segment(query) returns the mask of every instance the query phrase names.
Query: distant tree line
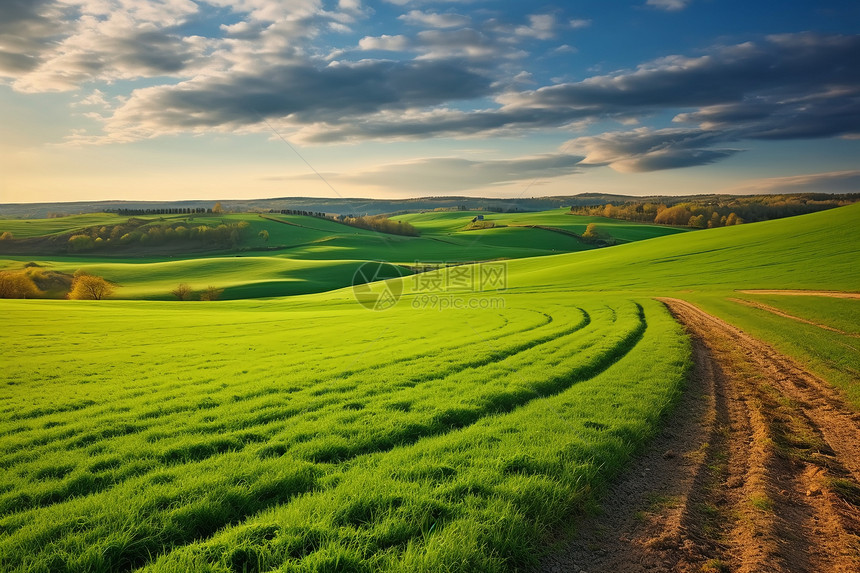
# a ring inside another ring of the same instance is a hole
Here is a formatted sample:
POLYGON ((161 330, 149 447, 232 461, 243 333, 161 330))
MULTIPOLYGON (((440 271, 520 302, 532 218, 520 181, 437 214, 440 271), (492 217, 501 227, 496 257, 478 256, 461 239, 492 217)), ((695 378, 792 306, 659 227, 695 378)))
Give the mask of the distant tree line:
POLYGON ((384 215, 366 216, 340 215, 334 219, 344 224, 354 227, 383 233, 406 236, 419 236, 420 232, 414 226, 407 222, 393 220, 384 215))
POLYGON ((194 242, 212 245, 223 248, 236 248, 250 225, 246 220, 228 224, 223 223, 217 226, 207 225, 196 225, 180 222, 155 224, 136 218, 131 218, 125 223, 90 227, 70 236, 68 240, 68 249, 71 253, 133 245, 156 245, 194 242))
POLYGON ((198 208, 158 208, 136 209, 124 209, 106 210, 106 212, 114 213, 123 216, 165 215, 177 215, 187 214, 191 215, 200 214, 213 214, 213 208, 196 207, 198 208))
POLYGON ((331 220, 354 227, 383 233, 407 236, 419 236, 420 232, 413 226, 407 222, 397 221, 392 220, 388 215, 366 215, 342 214, 330 216, 323 212, 319 212, 290 209, 284 209, 280 210, 270 210, 270 213, 278 213, 288 215, 294 215, 307 216, 331 220))
POLYGON ((275 209, 269 211, 269 213, 277 213, 287 215, 296 215, 313 217, 322 218, 328 218, 325 212, 320 212, 289 209, 273 210, 275 209))
POLYGON ((686 199, 675 203, 670 200, 658 202, 639 202, 629 201, 619 205, 611 204, 600 206, 571 206, 570 213, 580 215, 599 216, 632 221, 699 228, 713 228, 794 216, 842 206, 856 201, 859 196, 838 196, 819 194, 786 195, 728 196, 708 196, 699 200, 686 199))

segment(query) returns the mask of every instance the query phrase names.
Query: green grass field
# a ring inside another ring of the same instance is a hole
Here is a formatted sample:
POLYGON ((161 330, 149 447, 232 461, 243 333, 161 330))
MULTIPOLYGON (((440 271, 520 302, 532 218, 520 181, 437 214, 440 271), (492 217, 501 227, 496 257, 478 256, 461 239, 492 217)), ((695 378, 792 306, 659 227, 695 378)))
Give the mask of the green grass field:
MULTIPOLYGON (((682 388, 691 361, 688 340, 655 295, 686 298, 797 357, 840 388, 857 404, 858 351, 830 352, 838 344, 857 347, 857 339, 805 324, 817 333, 785 326, 785 319, 731 301, 740 289, 859 289, 860 205, 795 218, 656 238, 603 249, 505 261, 502 283, 479 280, 488 263, 399 278, 404 294, 391 309, 373 312, 356 303, 351 288, 281 298, 214 302, 2 300, 0 426, 0 571, 507 571, 531 565, 558 529, 569 525, 570 514, 591 507, 630 458, 657 430, 682 388)), ((200 277, 214 271, 242 284, 315 276, 324 284, 332 265, 351 264, 333 257, 321 263, 262 257, 141 264, 137 278, 131 263, 93 263, 127 275, 127 283, 166 286, 201 263, 200 277)), ((838 327, 852 324, 857 301, 803 302, 767 296, 767 304, 838 327)), ((425 215, 438 234, 459 231, 425 215)))
POLYGON ((483 215, 486 222, 491 222, 498 226, 523 227, 535 225, 570 231, 581 235, 590 222, 620 242, 628 242, 686 232, 690 229, 636 223, 601 217, 570 215, 567 209, 558 209, 550 211, 521 213, 494 213, 474 211, 458 212, 432 212, 399 216, 393 218, 408 222, 420 229, 426 229, 438 233, 457 233, 467 229, 472 218, 478 215, 483 215))
MULTIPOLYGON (((395 236, 354 228, 329 220, 305 216, 273 214, 229 214, 221 216, 168 215, 143 217, 151 222, 139 228, 144 230, 152 226, 175 222, 190 228, 200 226, 215 227, 222 224, 249 223, 234 250, 188 243, 184 252, 181 244, 94 250, 86 253, 60 254, 51 252, 3 255, 4 251, 15 252, 0 240, 0 270, 20 268, 28 262, 35 262, 49 269, 69 273, 81 268, 104 277, 118 286, 112 298, 125 299, 168 300, 172 289, 183 282, 198 290, 213 286, 224 290, 224 299, 271 297, 328 291, 350 285, 361 261, 375 260, 388 261, 402 267, 400 274, 411 274, 407 267, 420 263, 442 264, 531 257, 587 250, 595 248, 572 236, 542 229, 514 226, 471 231, 461 230, 476 214, 468 212, 443 212, 395 217, 412 222, 423 234, 419 237, 395 236), (269 234, 267 239, 260 236, 262 230, 269 234)), ((0 220, 0 233, 8 229, 17 237, 53 236, 78 232, 87 227, 124 223, 128 218, 110 214, 94 214, 42 220, 0 220)), ((620 240, 636 240, 680 232, 673 228, 605 220, 623 230, 616 233, 620 240)), ((579 234, 593 218, 566 215, 562 210, 517 215, 558 228, 568 221, 579 234)), ((488 219, 504 218, 509 215, 487 214, 488 219)))
POLYGON ((22 238, 69 233, 87 227, 121 223, 128 219, 114 214, 102 213, 76 215, 46 219, 35 219, 29 220, 0 218, 0 232, 10 232, 16 237, 22 238))

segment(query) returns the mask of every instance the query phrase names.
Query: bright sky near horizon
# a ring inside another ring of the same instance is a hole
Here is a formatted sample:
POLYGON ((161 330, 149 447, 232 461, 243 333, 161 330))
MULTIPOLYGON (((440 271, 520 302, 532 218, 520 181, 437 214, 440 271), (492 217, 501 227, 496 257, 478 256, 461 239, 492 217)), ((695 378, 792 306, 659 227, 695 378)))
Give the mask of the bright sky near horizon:
POLYGON ((598 192, 628 194, 752 193, 860 191, 860 3, 781 0, 664 0, 548 2, 409 0, 0 0, 0 203, 114 199, 149 200, 299 196, 411 197, 432 195, 537 196, 598 192))

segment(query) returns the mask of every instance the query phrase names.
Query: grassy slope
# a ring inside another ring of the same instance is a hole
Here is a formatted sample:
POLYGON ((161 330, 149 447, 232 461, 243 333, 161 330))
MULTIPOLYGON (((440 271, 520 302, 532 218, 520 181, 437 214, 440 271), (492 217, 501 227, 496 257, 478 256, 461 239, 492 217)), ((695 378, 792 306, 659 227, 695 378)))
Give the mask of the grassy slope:
MULTIPOLYGON (((573 299, 581 293, 606 292, 609 297, 620 293, 650 296, 676 296, 690 300, 805 362, 817 373, 840 387, 852 403, 860 409, 860 355, 856 339, 779 317, 726 300, 738 296, 737 289, 800 289, 856 291, 860 288, 860 204, 792 218, 665 237, 585 253, 512 261, 508 263, 508 287, 514 292, 568 292, 573 299)), ((837 304, 845 307, 857 301, 820 302, 805 296, 806 300, 785 309, 788 313, 799 312, 798 304, 812 309, 837 304)), ((812 316, 819 316, 827 325, 827 315, 811 310, 812 316)), ((768 303, 780 307, 780 299, 770 298, 768 303)), ((833 321, 832 326, 839 328, 840 321, 833 321)))
POLYGON ((659 237, 652 240, 570 256, 566 255, 510 262, 510 269, 518 278, 513 287, 527 289, 621 290, 656 294, 671 294, 689 290, 707 292, 741 289, 812 289, 857 290, 860 284, 857 260, 860 241, 860 204, 809 215, 734 227, 705 230, 674 237, 659 237))
MULTIPOLYGON (((319 218, 290 215, 229 214, 222 216, 155 216, 148 218, 155 224, 174 221, 192 227, 201 225, 214 226, 247 221, 250 227, 243 235, 238 248, 245 251, 225 256, 191 254, 184 256, 179 252, 157 254, 157 249, 110 253, 94 251, 90 255, 54 256, 46 260, 31 256, 11 256, 0 261, 0 268, 18 269, 24 262, 35 260, 46 267, 71 273, 81 267, 121 285, 113 297, 123 299, 170 299, 169 292, 180 282, 189 283, 193 288, 202 289, 209 285, 225 289, 225 298, 268 297, 326 291, 352 284, 354 273, 361 260, 382 260, 407 265, 417 263, 445 263, 540 256, 560 252, 573 252, 592 248, 573 237, 538 229, 511 227, 464 232, 458 229, 472 217, 461 213, 435 213, 411 216, 424 235, 420 237, 393 236, 355 228, 319 218), (268 241, 258 235, 264 229, 269 234, 268 241)), ((34 234, 56 234, 91 225, 121 222, 126 219, 112 215, 88 215, 54 219, 12 222, 34 234)), ((557 211, 530 214, 531 220, 576 219, 557 211)), ((624 224, 631 228, 648 230, 644 235, 674 231, 654 226, 624 224)))
POLYGON ((440 233, 445 232, 452 233, 466 228, 474 216, 483 215, 486 221, 501 225, 517 226, 530 225, 538 225, 562 229, 579 234, 583 233, 589 223, 594 223, 613 237, 621 241, 633 241, 690 231, 688 229, 630 222, 600 217, 589 217, 569 214, 566 208, 547 211, 523 213, 494 213, 474 211, 460 212, 434 212, 397 216, 393 218, 409 222, 420 229, 440 233))
POLYGON ((23 238, 47 235, 54 235, 66 233, 92 226, 111 225, 125 222, 129 218, 107 213, 93 213, 95 214, 77 215, 47 219, 20 220, 16 219, 0 219, 0 234, 7 231, 11 232, 15 238, 23 238))
MULTIPOLYGON (((776 336, 778 324, 754 319, 754 310, 725 300, 739 288, 808 288, 850 290, 860 283, 856 262, 860 205, 798 218, 690 234, 595 251, 507 262, 507 292, 445 294, 468 301, 502 297, 504 307, 491 310, 415 309, 428 293, 404 278, 405 295, 395 309, 374 313, 357 306, 348 290, 270 301, 234 301, 218 303, 3 301, 2 360, 7 366, 0 413, 0 463, 11 469, 0 484, 0 568, 36 571, 63 566, 76 571, 148 566, 151 571, 226 571, 280 566, 285 570, 502 570, 529 563, 547 531, 590 500, 655 429, 683 378, 690 354, 680 330, 652 295, 680 295, 736 322, 750 321, 764 338, 776 336)), ((784 344, 797 344, 802 335, 791 329, 784 344)))
MULTIPOLYGON (((229 300, 236 299, 296 295, 332 290, 351 283, 353 276, 364 261, 326 261, 298 260, 275 257, 258 257, 249 256, 225 258, 218 257, 184 260, 149 262, 125 262, 81 260, 39 262, 46 269, 72 274, 79 269, 108 279, 118 286, 112 298, 123 299, 172 300, 171 291, 181 282, 188 284, 196 292, 211 286, 225 290, 220 298, 229 300)), ((384 276, 399 276, 408 274, 408 270, 390 265, 384 276)))
POLYGON ((435 570, 470 562, 470 569, 493 570, 530 560, 543 532, 589 499, 651 433, 681 382, 688 352, 676 326, 658 303, 594 297, 571 306, 550 295, 512 295, 497 312, 415 310, 408 303, 385 313, 371 313, 352 304, 310 304, 306 301, 187 303, 5 301, 4 357, 10 357, 0 422, 2 464, 16 468, 0 482, 0 568, 38 571, 63 564, 72 572, 153 564, 156 570, 185 571, 285 564, 312 571, 345 561, 359 570, 435 570), (659 350, 667 358, 657 365, 642 358, 659 350))

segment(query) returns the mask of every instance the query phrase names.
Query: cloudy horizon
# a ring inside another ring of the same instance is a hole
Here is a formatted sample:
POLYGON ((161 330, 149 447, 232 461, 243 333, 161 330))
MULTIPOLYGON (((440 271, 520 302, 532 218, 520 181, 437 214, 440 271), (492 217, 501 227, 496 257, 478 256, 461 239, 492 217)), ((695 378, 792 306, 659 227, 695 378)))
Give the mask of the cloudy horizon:
POLYGON ((709 0, 649 0, 612 4, 590 1, 562 5, 481 1, 386 0, 382 2, 301 0, 8 0, 0 5, 0 100, 6 119, 0 131, 0 202, 278 197, 286 195, 400 198, 442 194, 486 196, 569 195, 586 192, 636 195, 735 192, 762 193, 857 190, 860 147, 860 9, 850 2, 716 2, 709 0))

